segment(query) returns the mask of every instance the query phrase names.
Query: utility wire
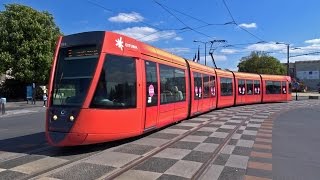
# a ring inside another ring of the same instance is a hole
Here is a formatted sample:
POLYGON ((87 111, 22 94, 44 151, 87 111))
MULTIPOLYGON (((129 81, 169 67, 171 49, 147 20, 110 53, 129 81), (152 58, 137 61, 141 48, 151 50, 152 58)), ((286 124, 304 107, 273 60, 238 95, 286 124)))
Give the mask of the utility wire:
POLYGON ((193 31, 197 33, 207 37, 210 38, 214 39, 214 38, 208 35, 194 29, 189 26, 181 20, 174 14, 168 9, 160 3, 156 1, 153 1, 166 11, 174 17, 180 22, 185 25, 185 26, 189 28, 193 31))
POLYGON ((257 39, 261 40, 259 41, 264 41, 264 40, 250 32, 244 28, 238 25, 238 24, 235 20, 227 4, 225 0, 222 0, 224 5, 226 8, 229 14, 229 15, 233 21, 236 26, 237 24, 237 28, 238 27, 249 34, 257 39))
POLYGON ((296 55, 290 56, 291 57, 305 56, 308 55, 320 54, 320 52, 310 52, 312 53, 308 53, 296 55))

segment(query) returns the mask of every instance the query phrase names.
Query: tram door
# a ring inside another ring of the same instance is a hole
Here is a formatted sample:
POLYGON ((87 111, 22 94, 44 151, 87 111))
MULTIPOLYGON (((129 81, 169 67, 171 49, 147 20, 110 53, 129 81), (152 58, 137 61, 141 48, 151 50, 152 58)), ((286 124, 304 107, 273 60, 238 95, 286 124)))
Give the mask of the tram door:
POLYGON ((145 61, 146 82, 146 112, 145 129, 151 128, 155 126, 158 119, 158 85, 157 68, 157 64, 154 62, 149 61, 145 61))
POLYGON ((193 74, 194 78, 194 96, 193 107, 194 105, 193 112, 195 112, 196 113, 200 111, 202 107, 202 103, 201 101, 203 92, 202 79, 201 74, 199 73, 194 72, 193 74))

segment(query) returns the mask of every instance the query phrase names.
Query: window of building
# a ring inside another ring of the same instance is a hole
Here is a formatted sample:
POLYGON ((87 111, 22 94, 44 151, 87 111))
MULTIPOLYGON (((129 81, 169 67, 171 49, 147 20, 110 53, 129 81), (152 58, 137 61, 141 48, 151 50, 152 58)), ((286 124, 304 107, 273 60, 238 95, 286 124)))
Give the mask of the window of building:
POLYGON ((200 73, 195 72, 193 73, 194 77, 194 98, 195 100, 203 98, 202 97, 202 78, 200 73))
POLYGON ((266 94, 281 94, 281 82, 279 81, 266 81, 266 94))
POLYGON ((123 108, 135 108, 136 106, 136 73, 136 66, 135 59, 130 57, 126 57, 113 55, 107 55, 97 85, 91 105, 91 107, 100 108, 108 108, 112 109, 123 108))
POLYGON ((203 78, 203 88, 204 86, 203 93, 203 98, 209 98, 210 96, 210 86, 209 75, 205 75, 204 73, 203 78))
POLYGON ((232 82, 232 78, 225 78, 221 77, 220 80, 221 92, 221 96, 232 96, 233 94, 232 82))
POLYGON ((262 93, 260 91, 260 81, 259 80, 255 80, 254 83, 254 94, 258 95, 258 94, 262 93))
POLYGON ((161 96, 160 103, 163 104, 172 103, 174 102, 185 101, 186 97, 185 73, 185 71, 181 69, 165 65, 159 65, 160 69, 160 81, 161 79, 160 86, 160 98, 161 96))
POLYGON ((248 95, 252 95, 253 93, 253 81, 251 80, 246 80, 247 93, 248 95))
POLYGON ((145 61, 146 80, 146 101, 147 107, 154 106, 158 105, 158 88, 157 67, 155 62, 145 61))
POLYGON ((243 80, 239 79, 238 82, 238 94, 241 95, 245 95, 245 80, 243 80))

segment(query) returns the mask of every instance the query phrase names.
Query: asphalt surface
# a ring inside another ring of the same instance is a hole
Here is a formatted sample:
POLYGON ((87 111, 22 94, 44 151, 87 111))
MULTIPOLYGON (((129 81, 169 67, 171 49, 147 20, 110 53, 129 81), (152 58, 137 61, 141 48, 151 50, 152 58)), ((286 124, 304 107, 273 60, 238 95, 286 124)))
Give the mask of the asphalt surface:
POLYGON ((273 180, 291 179, 316 180, 320 178, 320 138, 319 134, 320 120, 320 107, 318 106, 312 108, 296 109, 280 115, 274 122, 273 133, 273 180))

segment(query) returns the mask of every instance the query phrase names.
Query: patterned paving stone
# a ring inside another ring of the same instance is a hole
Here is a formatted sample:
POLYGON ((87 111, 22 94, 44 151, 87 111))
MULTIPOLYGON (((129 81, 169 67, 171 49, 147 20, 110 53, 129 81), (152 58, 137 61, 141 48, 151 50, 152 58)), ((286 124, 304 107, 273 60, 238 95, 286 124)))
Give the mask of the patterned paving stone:
POLYGON ((179 141, 170 146, 171 148, 186 149, 192 150, 200 144, 201 143, 193 142, 179 141))
POLYGON ((249 156, 251 152, 251 148, 246 147, 236 146, 233 151, 232 154, 245 156, 249 156))
POLYGON ((11 160, 0 163, 0 168, 6 169, 10 169, 14 167, 28 163, 34 161, 44 158, 45 158, 45 156, 39 155, 29 155, 25 156, 11 160))
POLYGON ((223 170, 224 166, 217 165, 213 165, 211 166, 210 166, 203 176, 199 179, 202 180, 216 180, 218 179, 220 175, 223 170))
POLYGON ((252 176, 267 178, 271 179, 273 178, 272 175, 272 171, 269 171, 257 169, 247 168, 246 174, 252 176))
POLYGON ((256 138, 256 136, 252 135, 247 135, 243 134, 242 136, 241 134, 241 139, 246 140, 255 140, 256 138))
POLYGON ((145 138, 142 138, 131 143, 141 145, 153 146, 158 147, 168 142, 169 140, 157 138, 143 137, 145 138))
POLYGON ((212 127, 205 127, 207 126, 203 127, 199 129, 198 130, 198 131, 202 131, 211 132, 211 133, 215 132, 218 128, 212 127))
POLYGON ((210 137, 208 137, 204 142, 204 143, 208 143, 221 144, 224 142, 224 138, 210 137))
POLYGON ((116 167, 120 167, 141 156, 137 155, 131 154, 116 152, 112 152, 106 151, 85 161, 85 162, 89 163, 102 165, 116 167))
POLYGON ((231 154, 226 164, 226 166, 237 168, 246 169, 249 158, 248 156, 232 155, 231 154))
POLYGON ((154 146, 141 145, 131 144, 127 144, 125 145, 120 147, 114 150, 114 152, 118 152, 127 153, 131 154, 142 155, 152 150, 153 148, 154 150, 154 146))
POLYGON ((166 158, 175 159, 179 160, 183 158, 191 152, 191 150, 184 149, 170 148, 166 148, 166 149, 155 155, 153 156, 155 157, 166 158))
POLYGON ((192 151, 181 160, 184 160, 193 161, 203 163, 207 161, 210 157, 212 153, 197 151, 192 151))
POLYGON ((211 152, 211 153, 219 146, 218 144, 208 143, 202 143, 198 145, 194 150, 198 151, 207 152, 211 152))
POLYGON ((168 139, 172 139, 178 136, 177 134, 162 133, 158 132, 153 134, 152 134, 147 137, 153 138, 168 139))
POLYGON ((179 129, 171 129, 167 128, 158 132, 164 133, 175 134, 179 134, 177 135, 182 134, 188 131, 189 130, 179 129))
POLYGON ((192 128, 197 126, 201 123, 192 123, 188 121, 183 121, 183 122, 179 124, 182 126, 187 126, 192 128))
POLYGON ((135 167, 134 170, 150 171, 152 172, 163 173, 168 169, 174 165, 178 160, 171 159, 165 158, 151 157, 151 158, 135 167))
POLYGON ((194 131, 196 132, 192 133, 192 135, 199 136, 208 136, 212 134, 212 132, 202 131, 194 131))
POLYGON ((257 135, 257 131, 247 130, 245 130, 244 129, 243 134, 248 135, 252 135, 256 136, 257 135))
POLYGON ((226 154, 232 154, 233 151, 235 147, 234 145, 227 145, 222 149, 221 153, 226 154))
MULTIPOLYGON (((222 132, 215 132, 211 134, 210 137, 224 138, 226 138, 229 134, 230 133, 222 132)), ((220 129, 219 127, 218 131, 220 129)))
POLYGON ((200 136, 190 135, 182 139, 180 140, 182 141, 195 142, 199 142, 200 143, 204 141, 207 137, 203 136, 200 136))
POLYGON ((14 171, 8 170, 0 172, 0 179, 3 180, 10 180, 22 178, 28 174, 26 174, 14 171))
POLYGON ((224 166, 226 163, 230 155, 226 154, 219 154, 217 158, 214 160, 213 164, 220 165, 224 166))
POLYGON ((68 161, 60 158, 47 157, 45 158, 44 158, 34 161, 18 166, 17 166, 13 168, 9 170, 11 170, 19 172, 28 174, 32 174, 40 171, 54 167, 64 163, 68 161))
POLYGON ((186 178, 179 176, 164 174, 160 176, 157 180, 188 180, 188 178, 186 178))
POLYGON ((240 139, 239 141, 238 139, 237 146, 247 147, 251 148, 253 146, 254 142, 253 140, 246 140, 240 139))
POLYGON ((230 142, 229 140, 228 145, 236 145, 238 141, 238 139, 230 139, 230 142))
POLYGON ((230 129, 220 128, 216 131, 219 132, 221 132, 230 133, 234 130, 230 129))
POLYGON ((158 179, 161 175, 161 173, 152 172, 136 170, 129 170, 118 177, 114 179, 117 180, 154 180, 158 179))
POLYGON ((229 167, 224 167, 224 168, 219 177, 218 180, 243 180, 245 174, 245 170, 244 169, 229 167))
POLYGON ((193 128, 194 127, 188 126, 177 125, 169 127, 166 129, 176 129, 189 130, 193 128))
POLYGON ((67 180, 75 180, 73 179, 82 180, 93 180, 102 176, 110 172, 116 168, 113 167, 105 166, 82 162, 82 163, 77 164, 68 168, 55 173, 49 176, 52 177, 67 180))
POLYGON ((187 178, 191 178, 195 172, 197 172, 199 168, 200 168, 202 164, 197 162, 187 161, 182 160, 180 161, 179 161, 166 171, 165 174, 167 174, 179 176, 187 178))

